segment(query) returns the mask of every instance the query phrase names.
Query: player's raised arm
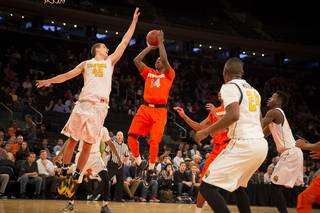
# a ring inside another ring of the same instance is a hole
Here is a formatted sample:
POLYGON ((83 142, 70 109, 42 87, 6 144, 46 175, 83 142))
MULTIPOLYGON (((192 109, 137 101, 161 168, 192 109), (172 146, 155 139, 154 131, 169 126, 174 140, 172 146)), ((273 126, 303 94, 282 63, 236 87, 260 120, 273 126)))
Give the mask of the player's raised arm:
POLYGON ((142 61, 144 58, 150 51, 159 48, 156 46, 149 46, 147 47, 142 51, 140 53, 133 61, 137 68, 138 68, 139 72, 142 72, 144 69, 144 65, 145 65, 142 61))
POLYGON ((167 58, 167 54, 163 43, 164 41, 164 33, 161 29, 159 32, 158 30, 158 36, 157 34, 158 40, 158 44, 160 56, 160 60, 164 67, 165 71, 169 74, 170 70, 170 65, 167 58))
POLYGON ((44 80, 37 80, 37 81, 36 85, 38 89, 39 88, 44 87, 42 86, 48 87, 51 85, 49 84, 60 83, 64 82, 79 75, 84 69, 86 62, 82 62, 76 67, 72 70, 68 72, 57 76, 50 79, 44 80))
POLYGON ((139 8, 137 7, 134 13, 132 22, 128 30, 124 36, 123 37, 121 42, 116 49, 114 53, 109 56, 112 62, 112 66, 113 65, 120 59, 129 43, 135 30, 139 15, 140 15, 139 8))
POLYGON ((198 123, 189 118, 186 114, 185 114, 183 109, 179 107, 174 107, 174 111, 175 109, 181 117, 189 124, 189 126, 193 128, 194 130, 199 131, 206 128, 212 124, 211 120, 208 118, 207 118, 200 123, 198 123))

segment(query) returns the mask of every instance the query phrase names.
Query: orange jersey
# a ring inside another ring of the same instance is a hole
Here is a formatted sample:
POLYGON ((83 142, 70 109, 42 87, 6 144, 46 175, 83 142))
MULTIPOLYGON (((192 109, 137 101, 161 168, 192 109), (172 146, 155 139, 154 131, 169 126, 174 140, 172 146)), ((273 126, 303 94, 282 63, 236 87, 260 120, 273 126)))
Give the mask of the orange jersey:
POLYGON ((175 76, 175 74, 174 70, 170 67, 169 75, 165 70, 163 73, 158 72, 154 69, 150 68, 145 65, 143 70, 140 74, 144 77, 146 81, 145 80, 144 100, 149 103, 156 104, 166 104, 171 86, 175 76))
MULTIPOLYGON (((230 140, 231 139, 227 136, 227 132, 223 132, 225 133, 221 133, 215 136, 213 139, 214 144, 221 144, 226 141, 230 140)), ((224 106, 220 105, 222 106, 216 108, 216 114, 221 118, 225 113, 225 111, 224 106)), ((211 120, 212 124, 213 123, 217 122, 216 118, 215 118, 211 112, 210 112, 207 118, 211 120)))

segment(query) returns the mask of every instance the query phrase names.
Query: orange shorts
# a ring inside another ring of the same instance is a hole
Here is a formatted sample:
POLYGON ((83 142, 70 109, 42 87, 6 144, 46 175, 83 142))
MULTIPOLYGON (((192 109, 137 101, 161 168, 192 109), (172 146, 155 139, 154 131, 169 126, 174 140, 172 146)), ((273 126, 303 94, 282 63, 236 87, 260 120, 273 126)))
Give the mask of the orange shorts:
POLYGON ((229 143, 224 143, 220 145, 218 144, 213 147, 213 150, 210 155, 207 159, 204 166, 203 171, 201 173, 200 182, 202 182, 202 179, 206 172, 206 171, 211 163, 213 162, 216 157, 220 154, 222 150, 224 150, 229 143))
POLYGON ((141 134, 144 138, 150 131, 150 138, 149 145, 151 141, 156 141, 158 144, 161 141, 166 123, 167 117, 167 109, 165 108, 154 108, 143 105, 142 104, 137 112, 137 113, 132 121, 128 134, 129 135, 134 135, 139 137, 141 134))

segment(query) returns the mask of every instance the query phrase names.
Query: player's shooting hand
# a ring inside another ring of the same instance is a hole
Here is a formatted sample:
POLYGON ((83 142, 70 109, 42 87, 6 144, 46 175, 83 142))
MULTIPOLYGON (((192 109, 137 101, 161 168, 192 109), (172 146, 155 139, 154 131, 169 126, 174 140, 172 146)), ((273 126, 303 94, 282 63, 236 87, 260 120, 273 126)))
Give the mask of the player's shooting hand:
POLYGON ((175 109, 181 117, 184 118, 186 116, 185 113, 183 109, 179 107, 174 107, 174 111, 175 109))
POLYGON ((49 87, 51 83, 50 82, 49 80, 36 80, 37 84, 36 82, 36 87, 39 88, 44 87, 42 86, 46 87, 49 87))
POLYGON ((207 137, 206 133, 202 130, 201 130, 197 132, 196 133, 194 137, 194 138, 196 142, 199 146, 202 146, 201 141, 202 140, 206 138, 207 137))
POLYGON ((208 103, 207 105, 206 103, 206 109, 212 112, 212 113, 216 113, 216 109, 214 105, 212 103, 208 103))
POLYGON ((136 21, 137 23, 138 19, 139 15, 140 15, 139 9, 137 6, 133 16, 133 21, 136 21))
POLYGON ((159 43, 163 42, 164 40, 164 32, 161 30, 159 30, 157 34, 158 42, 159 43))
POLYGON ((312 151, 310 153, 310 157, 312 157, 314 159, 320 159, 320 152, 312 151))
POLYGON ((301 148, 299 149, 304 149, 307 145, 307 144, 304 140, 300 139, 299 138, 296 142, 296 147, 301 148))
POLYGON ((152 49, 150 50, 155 50, 159 47, 157 46, 155 46, 151 45, 149 47, 152 49))
POLYGON ((119 165, 118 170, 120 170, 122 168, 123 164, 123 162, 121 161, 119 161, 118 164, 119 165))

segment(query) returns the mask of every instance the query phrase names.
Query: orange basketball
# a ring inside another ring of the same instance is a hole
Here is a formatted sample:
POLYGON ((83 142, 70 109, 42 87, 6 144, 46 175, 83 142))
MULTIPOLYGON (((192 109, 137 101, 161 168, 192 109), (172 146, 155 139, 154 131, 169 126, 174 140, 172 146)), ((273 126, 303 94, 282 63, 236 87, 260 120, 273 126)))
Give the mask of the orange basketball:
POLYGON ((157 36, 158 30, 153 30, 151 31, 147 34, 147 35, 146 39, 148 44, 153 46, 157 46, 158 44, 158 40, 157 36))

